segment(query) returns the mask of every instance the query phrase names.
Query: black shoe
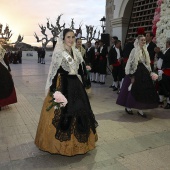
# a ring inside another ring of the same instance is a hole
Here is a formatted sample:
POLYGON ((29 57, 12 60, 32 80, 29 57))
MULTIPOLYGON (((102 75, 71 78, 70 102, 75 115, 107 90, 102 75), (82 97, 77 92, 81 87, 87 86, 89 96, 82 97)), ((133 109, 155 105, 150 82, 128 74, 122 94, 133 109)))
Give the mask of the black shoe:
POLYGON ((93 83, 97 83, 97 81, 92 81, 93 83))
POLYGON ((104 82, 100 82, 101 85, 104 85, 106 83, 104 82))
POLYGON ((145 114, 140 114, 138 111, 137 113, 138 115, 144 118, 147 118, 147 115, 145 114))
POLYGON ((0 110, 1 112, 1 108, 0 106, 0 110))
POLYGON ((168 102, 167 105, 163 108, 166 109, 170 109, 170 104, 168 102))
POLYGON ((114 88, 116 86, 111 86, 113 85, 109 86, 109 88, 114 88))
POLYGON ((163 102, 159 102, 159 105, 163 105, 165 103, 163 102))
POLYGON ((119 89, 115 87, 114 86, 113 91, 117 91, 119 89))
POLYGON ((159 107, 161 107, 162 108, 164 104, 164 102, 159 102, 159 107))
POLYGON ((132 110, 128 111, 126 107, 125 109, 126 113, 130 114, 128 115, 133 115, 133 111, 132 110))

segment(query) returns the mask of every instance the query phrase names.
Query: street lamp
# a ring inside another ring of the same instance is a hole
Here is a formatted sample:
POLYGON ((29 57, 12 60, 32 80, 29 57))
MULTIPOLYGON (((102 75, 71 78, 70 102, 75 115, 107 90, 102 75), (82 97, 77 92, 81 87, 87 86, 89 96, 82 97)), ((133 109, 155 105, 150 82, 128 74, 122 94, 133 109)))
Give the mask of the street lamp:
POLYGON ((102 29, 103 34, 102 32, 101 37, 101 39, 106 46, 110 46, 110 35, 107 33, 105 33, 106 23, 106 19, 104 15, 100 20, 102 29))
POLYGON ((104 15, 103 18, 100 19, 101 23, 101 28, 102 26, 103 33, 105 33, 106 21, 106 19, 104 15))

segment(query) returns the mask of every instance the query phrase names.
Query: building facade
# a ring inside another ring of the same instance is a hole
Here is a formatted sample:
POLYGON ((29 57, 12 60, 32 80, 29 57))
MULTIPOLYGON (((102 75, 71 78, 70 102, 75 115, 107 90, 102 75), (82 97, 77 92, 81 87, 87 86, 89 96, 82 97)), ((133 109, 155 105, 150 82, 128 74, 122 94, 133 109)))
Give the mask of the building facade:
POLYGON ((129 23, 130 18, 133 5, 133 0, 106 0, 106 33, 109 33, 111 37, 114 36, 118 36, 119 39, 124 43, 126 36, 129 23))

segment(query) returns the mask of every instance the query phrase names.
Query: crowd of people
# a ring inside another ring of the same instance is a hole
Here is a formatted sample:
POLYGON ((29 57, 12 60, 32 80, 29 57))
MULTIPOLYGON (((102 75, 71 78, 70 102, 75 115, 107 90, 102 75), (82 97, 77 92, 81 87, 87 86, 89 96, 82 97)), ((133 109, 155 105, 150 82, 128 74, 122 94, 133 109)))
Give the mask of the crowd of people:
POLYGON ((11 51, 7 50, 5 55, 6 55, 9 61, 9 63, 18 64, 22 64, 22 51, 20 50, 15 51, 11 51))
POLYGON ((46 52, 44 48, 38 48, 37 52, 38 56, 38 63, 45 64, 45 58, 46 52))
POLYGON ((155 108, 159 106, 165 109, 170 109, 170 62, 170 48, 170 39, 167 39, 166 44, 166 51, 162 52, 158 46, 153 41, 154 36, 152 32, 149 32, 144 35, 137 37, 136 40, 130 37, 122 49, 121 41, 115 35, 111 39, 111 45, 110 49, 104 45, 102 40, 96 41, 93 47, 90 41, 86 43, 86 49, 82 44, 82 40, 79 38, 76 39, 76 47, 81 53, 83 57, 86 64, 91 66, 90 77, 90 82, 95 83, 105 84, 105 78, 107 74, 108 69, 112 72, 113 82, 110 87, 119 94, 117 104, 125 106, 125 111, 129 114, 133 114, 131 108, 135 108, 138 109, 138 114, 143 117, 147 117, 144 113, 142 109, 146 109, 155 108), (126 70, 133 68, 134 70, 133 74, 131 74, 126 70), (152 80, 155 75, 155 73, 158 74, 158 80, 152 80), (131 58, 135 58, 136 66, 131 58), (135 68, 134 68, 130 65, 135 65, 135 68), (128 90, 128 87, 131 88, 131 90, 128 90), (139 57, 137 62, 137 56, 139 57))
POLYGON ((154 37, 153 32, 149 32, 145 34, 147 35, 138 36, 135 41, 130 37, 128 41, 124 47, 122 51, 121 49, 120 42, 117 37, 112 37, 112 45, 110 49, 108 57, 109 61, 109 64, 112 69, 113 83, 110 87, 112 87, 114 92, 118 90, 119 95, 117 100, 117 104, 125 106, 125 111, 129 114, 133 114, 131 108, 135 108, 138 109, 138 114, 143 117, 147 117, 141 109, 146 109, 155 108, 159 106, 165 109, 170 109, 170 64, 170 39, 167 37, 166 46, 166 51, 162 52, 158 46, 152 41, 154 37), (153 73, 158 73, 158 80, 153 80, 153 73))
POLYGON ((77 39, 76 40, 76 47, 81 53, 83 57, 86 64, 91 66, 90 77, 90 81, 94 83, 100 83, 101 85, 105 84, 105 79, 107 72, 106 74, 107 66, 107 60, 108 50, 106 46, 104 44, 102 40, 96 41, 95 43, 95 47, 93 47, 91 42, 89 40, 87 43, 85 47, 83 47, 82 42, 83 41, 79 38, 77 39))
MULTIPOLYGON (((164 52, 160 50, 152 40, 154 36, 151 32, 144 35, 139 35, 135 40, 130 37, 122 50, 121 41, 114 35, 111 40, 112 44, 109 50, 102 40, 96 41, 94 47, 89 40, 84 47, 80 38, 75 38, 74 30, 68 29, 64 29, 60 34, 54 49, 47 79, 46 86, 46 97, 42 109, 36 135, 35 140, 35 144, 40 149, 55 154, 59 154, 69 156, 80 154, 83 154, 95 148, 95 143, 98 139, 96 129, 98 125, 91 107, 88 96, 85 89, 91 87, 91 83, 97 83, 104 85, 108 69, 112 73, 113 81, 111 88, 118 93, 117 104, 125 107, 125 112, 130 115, 134 114, 133 109, 137 109, 138 115, 144 118, 148 117, 142 110, 156 108, 166 100, 164 109, 170 109, 170 39, 168 38, 166 42, 166 49, 164 52), (49 101, 53 102, 53 106, 48 109, 49 101), (87 69, 87 65, 91 67, 90 74, 87 69), (55 96, 56 92, 61 94, 61 96, 55 96)), ((4 48, 0 46, 1 51, 0 56, 0 69, 2 70, 0 73, 0 90, 5 89, 6 91, 0 92, 0 107, 17 102, 13 81, 10 72, 9 64, 5 60, 6 57, 4 48), (1 78, 5 75, 7 77, 6 82, 1 78), (10 84, 9 88, 5 84, 10 84)), ((38 63, 45 64, 45 49, 38 49, 38 63)))

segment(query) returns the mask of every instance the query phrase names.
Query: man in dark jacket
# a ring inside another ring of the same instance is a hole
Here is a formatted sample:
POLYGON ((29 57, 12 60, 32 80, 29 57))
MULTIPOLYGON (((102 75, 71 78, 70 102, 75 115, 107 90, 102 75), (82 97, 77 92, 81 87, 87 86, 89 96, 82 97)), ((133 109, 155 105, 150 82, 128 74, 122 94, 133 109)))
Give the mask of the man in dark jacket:
POLYGON ((41 64, 45 64, 45 58, 46 52, 44 48, 42 48, 41 53, 41 64))
POLYGON ((86 62, 85 60, 86 64, 87 65, 91 66, 92 70, 91 68, 90 75, 90 80, 93 81, 94 81, 95 77, 94 79, 94 68, 93 70, 94 65, 95 55, 95 51, 94 46, 93 48, 90 41, 89 41, 85 44, 87 45, 86 54, 86 62))
MULTIPOLYGON (((113 48, 115 48, 115 42, 118 40, 118 37, 117 36, 114 36, 111 38, 111 43, 113 44, 111 46, 109 51, 109 53, 112 53, 113 48)), ((109 86, 109 88, 115 88, 115 83, 114 80, 113 80, 113 82, 111 86, 109 86)), ((111 68, 111 69, 113 69, 111 68)), ((114 79, 114 78, 113 79, 114 79)))
POLYGON ((100 78, 99 83, 101 84, 105 84, 106 69, 107 65, 107 56, 108 52, 107 48, 104 44, 102 40, 99 40, 99 46, 97 54, 98 62, 99 60, 98 65, 98 73, 100 74, 100 78))
POLYGON ((95 53, 94 46, 93 48, 90 41, 88 41, 86 45, 87 45, 86 54, 86 62, 85 60, 86 64, 86 65, 90 65, 91 67, 95 53))
POLYGON ((133 38, 129 38, 127 43, 125 45, 123 51, 123 63, 122 61, 123 69, 123 76, 122 74, 123 77, 122 78, 126 77, 125 76, 125 67, 128 59, 131 52, 134 47, 134 39, 133 38))
POLYGON ((147 49, 149 53, 151 64, 151 68, 153 72, 154 70, 154 63, 155 53, 154 49, 156 46, 156 44, 152 41, 154 37, 154 34, 151 32, 147 33, 146 34, 146 43, 147 49))
POLYGON ((160 51, 160 48, 155 48, 155 50, 157 53, 158 54, 158 58, 159 58, 163 59, 162 68, 162 81, 161 79, 160 84, 159 95, 164 95, 167 99, 167 106, 166 104, 165 109, 170 109, 170 38, 168 38, 166 42, 166 51, 165 49, 164 53, 160 51))
POLYGON ((41 63, 41 48, 38 48, 37 52, 38 56, 38 63, 41 63))
POLYGON ((119 90, 118 89, 118 85, 122 86, 121 85, 120 82, 121 84, 123 70, 122 65, 122 56, 123 56, 121 48, 121 41, 119 40, 118 39, 115 43, 115 48, 112 48, 109 52, 108 56, 109 64, 112 69, 112 73, 115 85, 114 89, 113 87, 113 91, 119 90))

